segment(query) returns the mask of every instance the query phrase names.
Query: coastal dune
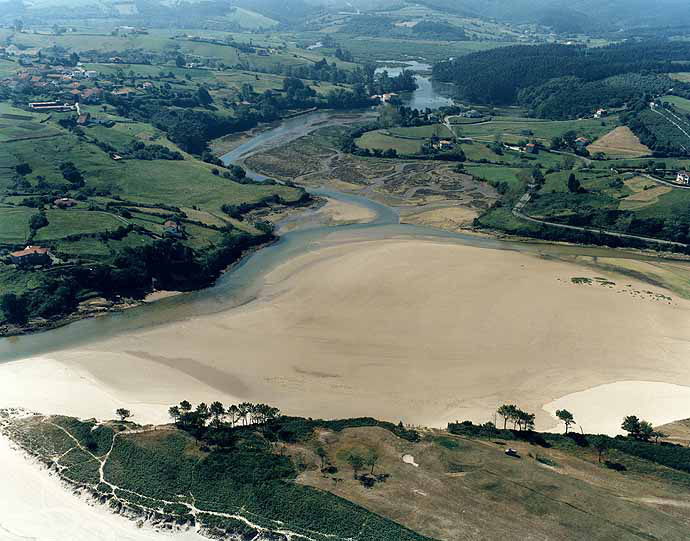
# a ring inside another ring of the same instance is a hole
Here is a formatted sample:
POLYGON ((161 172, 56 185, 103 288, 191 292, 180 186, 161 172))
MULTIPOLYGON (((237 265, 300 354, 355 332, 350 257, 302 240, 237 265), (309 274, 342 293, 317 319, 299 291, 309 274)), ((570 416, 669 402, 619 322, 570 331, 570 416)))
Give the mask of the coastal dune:
MULTIPOLYGON (((371 416, 413 424, 439 426, 455 420, 493 421, 496 406, 509 401, 536 413, 538 429, 556 428, 555 418, 541 407, 567 395, 618 381, 655 381, 690 386, 688 327, 690 303, 661 290, 619 275, 600 276, 587 267, 519 252, 474 247, 440 240, 399 239, 371 241, 354 236, 322 244, 268 272, 258 299, 240 308, 115 337, 86 347, 51 354, 52 362, 43 366, 47 386, 53 369, 69 367, 75 391, 58 404, 36 398, 21 405, 41 411, 89 416, 106 414, 118 404, 131 407, 138 422, 161 422, 169 405, 180 401, 245 400, 270 403, 293 415, 320 417, 371 416), (110 399, 96 412, 93 400, 78 392, 86 384, 110 399)), ((573 412, 583 429, 617 431, 621 419, 590 408, 573 412)), ((30 367, 32 359, 0 366, 0 378, 23 388, 31 388, 31 371, 22 373, 16 366, 30 367)), ((654 411, 629 411, 654 422, 654 411)))

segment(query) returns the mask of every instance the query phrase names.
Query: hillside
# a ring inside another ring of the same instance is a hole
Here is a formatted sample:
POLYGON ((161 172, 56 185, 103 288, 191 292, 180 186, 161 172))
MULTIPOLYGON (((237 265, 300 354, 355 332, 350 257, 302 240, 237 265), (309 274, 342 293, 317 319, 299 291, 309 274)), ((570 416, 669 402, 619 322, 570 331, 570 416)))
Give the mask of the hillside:
POLYGON ((411 431, 370 419, 324 421, 284 418, 244 425, 223 432, 209 427, 205 435, 184 426, 141 427, 127 422, 84 422, 68 417, 18 416, 3 411, 2 432, 47 464, 55 462, 62 478, 106 503, 113 511, 131 518, 142 517, 159 527, 174 520, 178 528, 200 527, 202 533, 221 539, 260 534, 262 539, 288 539, 298 534, 308 539, 411 540, 539 537, 553 539, 683 539, 688 527, 690 475, 611 448, 600 457, 588 438, 494 430, 493 436, 470 424, 450 425, 451 432, 438 430, 411 431), (514 448, 517 456, 505 455, 506 447, 514 448))

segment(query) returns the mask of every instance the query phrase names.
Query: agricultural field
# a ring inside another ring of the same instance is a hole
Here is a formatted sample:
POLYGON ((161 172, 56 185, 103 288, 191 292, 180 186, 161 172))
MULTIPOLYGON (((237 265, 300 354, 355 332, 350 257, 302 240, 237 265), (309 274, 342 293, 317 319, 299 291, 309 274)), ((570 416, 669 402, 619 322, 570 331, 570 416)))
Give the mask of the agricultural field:
POLYGON ((610 132, 600 137, 587 147, 590 154, 595 154, 601 152, 610 158, 632 158, 651 155, 651 150, 640 142, 638 138, 632 132, 627 126, 619 126, 610 132))
POLYGON ((7 77, 13 75, 19 68, 18 63, 8 60, 0 59, 0 78, 7 77))
POLYGON ((6 102, 0 102, 0 141, 4 142, 17 140, 41 138, 53 136, 59 133, 55 128, 49 125, 40 122, 46 119, 48 115, 29 112, 13 107, 6 102))
POLYGON ((391 61, 404 61, 414 58, 422 57, 430 63, 446 59, 450 56, 457 57, 475 52, 509 45, 510 43, 486 41, 477 42, 473 41, 461 41, 446 42, 415 40, 407 40, 379 37, 365 37, 347 36, 338 32, 336 37, 339 43, 346 47, 358 60, 391 61))
POLYGON ((0 122, 13 126, 2 133, 13 137, 0 142, 0 255, 3 262, 0 269, 0 289, 20 294, 32 292, 50 276, 59 276, 63 263, 68 270, 76 266, 112 263, 125 248, 143 248, 169 237, 164 222, 171 219, 180 225, 179 245, 190 249, 199 257, 216 250, 230 239, 247 237, 246 243, 264 234, 251 223, 232 219, 223 212, 223 206, 258 202, 277 195, 287 204, 297 201, 304 192, 288 186, 264 184, 241 184, 220 175, 218 167, 182 152, 183 160, 125 158, 117 161, 95 143, 108 144, 120 151, 135 141, 162 145, 174 151, 180 151, 162 132, 143 122, 133 122, 103 111, 96 105, 85 107, 96 118, 106 118, 116 123, 110 127, 103 124, 84 126, 79 134, 64 129, 56 122, 70 114, 58 114, 51 118, 12 107, 3 102, 0 106, 0 122), (56 258, 52 269, 25 270, 9 264, 7 253, 28 244, 47 247, 56 258), (40 128, 41 138, 18 137, 26 123, 40 128), (52 202, 59 197, 77 198, 73 208, 57 209, 52 202), (75 185, 67 179, 64 167, 68 162, 83 179, 75 185))
POLYGON ((499 116, 487 122, 452 127, 458 137, 468 137, 488 142, 500 137, 504 142, 513 144, 526 139, 535 139, 548 146, 553 137, 559 136, 568 131, 575 131, 578 137, 582 136, 593 140, 610 131, 619 125, 617 116, 612 116, 604 120, 592 119, 565 121, 545 121, 527 118, 515 118, 499 116))
POLYGON ((667 102, 673 105, 679 111, 686 114, 690 114, 690 100, 677 96, 666 95, 659 99, 663 102, 667 102))
POLYGON ((359 138, 356 143, 359 147, 371 150, 380 150, 385 151, 391 149, 395 150, 399 155, 415 155, 421 153, 422 147, 427 138, 411 138, 396 136, 388 133, 384 130, 368 132, 359 138))

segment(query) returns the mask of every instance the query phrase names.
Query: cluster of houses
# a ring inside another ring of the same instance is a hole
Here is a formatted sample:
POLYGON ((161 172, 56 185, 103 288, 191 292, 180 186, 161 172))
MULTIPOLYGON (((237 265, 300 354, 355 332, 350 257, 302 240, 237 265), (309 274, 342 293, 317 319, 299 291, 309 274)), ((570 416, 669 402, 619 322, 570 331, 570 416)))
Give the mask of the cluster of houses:
MULTIPOLYGON (((16 88, 20 86, 28 85, 35 89, 53 93, 58 90, 64 99, 89 104, 100 104, 104 95, 104 89, 93 85, 99 75, 97 71, 84 69, 80 67, 50 66, 31 66, 19 71, 15 76, 4 79, 0 82, 10 88, 16 88)), ((63 105, 65 102, 60 100, 63 105)))
POLYGON ((31 109, 54 112, 64 112, 76 109, 74 103, 90 105, 103 103, 106 93, 126 98, 153 88, 155 85, 149 81, 140 82, 135 87, 121 87, 109 79, 101 77, 98 71, 85 69, 81 66, 74 67, 47 65, 32 65, 21 69, 14 75, 0 80, 0 85, 13 89, 29 86, 37 93, 53 97, 53 101, 38 101, 30 104, 31 109))
POLYGON ((597 110, 594 115, 594 118, 599 119, 608 116, 608 111, 605 109, 601 108, 597 110))

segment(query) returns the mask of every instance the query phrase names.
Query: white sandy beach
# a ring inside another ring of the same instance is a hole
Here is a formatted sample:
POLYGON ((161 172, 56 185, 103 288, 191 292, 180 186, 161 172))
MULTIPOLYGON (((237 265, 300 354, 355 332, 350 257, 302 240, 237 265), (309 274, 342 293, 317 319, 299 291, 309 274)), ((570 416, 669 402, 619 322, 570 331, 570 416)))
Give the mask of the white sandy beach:
MULTIPOLYGON (((669 293, 624 277, 608 276, 616 285, 574 284, 570 278, 599 275, 585 267, 519 253, 422 240, 351 241, 324 247, 285 263, 267 276, 267 284, 258 300, 241 308, 122 336, 82 348, 51 354, 50 360, 27 360, 0 366, 0 406, 22 406, 42 412, 107 417, 118 406, 129 407, 140 422, 163 422, 168 405, 179 401, 246 400, 273 403, 289 414, 325 417, 369 415, 408 423, 438 426, 457 419, 492 420, 496 406, 507 401, 536 412, 538 427, 548 429, 557 425, 543 406, 568 395, 619 381, 655 381, 690 386, 688 326, 690 303, 676 298, 669 302, 653 295, 669 293)), ((580 402, 565 401, 583 426, 619 426, 621 413, 611 408, 591 408, 580 402)), ((630 413, 655 420, 651 406, 630 413)), ((672 410, 680 412, 688 401, 680 394, 672 410)))
POLYGON ((4 437, 0 437, 0 487, 0 540, 5 541, 199 541, 205 539, 194 532, 162 533, 147 527, 139 528, 136 523, 111 513, 104 507, 91 505, 65 488, 57 478, 40 465, 31 460, 21 451, 14 449, 4 437))
MULTIPOLYGON (((556 410, 561 409, 578 412, 577 425, 574 430, 580 430, 580 424, 586 433, 625 434, 621 427, 621 420, 628 415, 635 415, 658 426, 688 417, 690 410, 690 387, 667 383, 648 381, 621 381, 596 387, 567 395, 545 405, 543 409, 555 417, 556 410)), ((557 429, 562 430, 563 424, 557 429)))

